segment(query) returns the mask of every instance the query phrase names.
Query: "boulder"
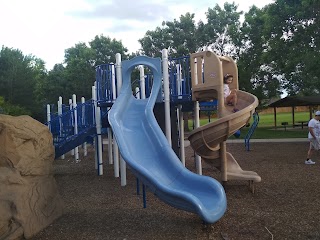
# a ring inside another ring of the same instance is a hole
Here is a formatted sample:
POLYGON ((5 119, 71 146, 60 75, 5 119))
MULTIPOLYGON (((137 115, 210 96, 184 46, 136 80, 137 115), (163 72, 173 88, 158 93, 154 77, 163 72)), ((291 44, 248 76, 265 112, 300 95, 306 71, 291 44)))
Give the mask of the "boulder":
POLYGON ((28 116, 24 116, 14 117, 0 114, 0 239, 13 240, 17 239, 30 238, 46 227, 63 214, 63 204, 53 173, 54 149, 52 136, 47 126, 39 122, 28 116))

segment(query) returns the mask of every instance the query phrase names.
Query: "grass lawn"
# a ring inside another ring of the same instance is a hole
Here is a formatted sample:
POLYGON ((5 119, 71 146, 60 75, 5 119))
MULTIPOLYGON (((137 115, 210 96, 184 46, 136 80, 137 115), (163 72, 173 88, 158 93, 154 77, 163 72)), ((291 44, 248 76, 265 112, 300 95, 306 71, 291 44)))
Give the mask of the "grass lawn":
MULTIPOLYGON (((307 138, 308 130, 306 126, 303 127, 303 129, 299 126, 292 127, 292 112, 288 113, 277 113, 277 129, 274 128, 274 114, 260 114, 259 123, 253 134, 251 138, 254 139, 270 139, 275 138, 273 139, 286 138, 307 138), (286 129, 281 125, 281 122, 288 122, 288 125, 286 129)), ((299 121, 303 121, 307 122, 309 119, 309 112, 295 112, 295 123, 298 123, 299 121)), ((241 130, 240 139, 244 139, 246 135, 250 128, 251 127, 243 127, 241 130)), ((202 118, 200 121, 201 126, 209 123, 208 118, 202 118)), ((193 129, 193 121, 189 119, 189 129, 193 129)), ((253 120, 252 118, 249 125, 252 125, 253 120)), ((230 139, 234 139, 235 137, 231 135, 230 139)), ((212 122, 216 119, 211 119, 212 122)))
MULTIPOLYGON (((274 114, 259 114, 260 118, 259 125, 264 127, 269 126, 274 126, 274 114)), ((289 126, 293 124, 292 119, 292 114, 291 112, 289 113, 277 113, 276 118, 277 116, 277 126, 280 126, 281 128, 281 122, 288 122, 289 126)), ((297 123, 300 121, 309 121, 309 112, 296 112, 294 116, 295 116, 295 123, 297 123)))

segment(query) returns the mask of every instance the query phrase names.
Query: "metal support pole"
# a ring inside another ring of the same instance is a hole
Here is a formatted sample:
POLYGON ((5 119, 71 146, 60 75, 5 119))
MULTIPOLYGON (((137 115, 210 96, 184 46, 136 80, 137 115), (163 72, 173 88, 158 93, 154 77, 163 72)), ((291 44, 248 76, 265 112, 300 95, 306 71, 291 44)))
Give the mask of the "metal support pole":
MULTIPOLYGON (((117 90, 118 94, 120 93, 122 85, 122 80, 121 63, 121 54, 117 53, 116 56, 116 67, 117 83, 117 90)), ((121 186, 126 186, 127 182, 126 177, 126 163, 122 157, 121 155, 120 158, 120 170, 121 186)))
POLYGON ((170 111, 170 99, 169 80, 168 61, 168 53, 167 49, 163 49, 162 52, 162 57, 163 77, 164 95, 165 115, 165 130, 166 136, 170 146, 172 146, 171 130, 170 111))

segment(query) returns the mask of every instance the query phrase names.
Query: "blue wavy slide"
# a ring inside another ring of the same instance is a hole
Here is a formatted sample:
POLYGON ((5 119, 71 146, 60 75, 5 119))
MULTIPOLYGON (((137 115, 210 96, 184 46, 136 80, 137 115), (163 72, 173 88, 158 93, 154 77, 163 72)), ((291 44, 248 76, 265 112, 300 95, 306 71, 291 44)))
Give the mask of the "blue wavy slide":
POLYGON ((140 179, 159 199, 172 206, 179 209, 198 214, 205 223, 213 223, 217 221, 222 217, 226 210, 226 197, 225 192, 221 184, 216 180, 210 177, 196 174, 184 167, 171 147, 156 120, 153 111, 156 100, 162 84, 161 63, 160 58, 152 58, 144 56, 139 56, 131 60, 122 61, 122 69, 123 83, 120 94, 109 112, 108 118, 116 139, 122 156, 136 177, 140 179), (154 74, 153 87, 149 98, 145 99, 136 99, 133 95, 131 87, 131 73, 134 67, 139 65, 144 65, 150 68, 154 74))

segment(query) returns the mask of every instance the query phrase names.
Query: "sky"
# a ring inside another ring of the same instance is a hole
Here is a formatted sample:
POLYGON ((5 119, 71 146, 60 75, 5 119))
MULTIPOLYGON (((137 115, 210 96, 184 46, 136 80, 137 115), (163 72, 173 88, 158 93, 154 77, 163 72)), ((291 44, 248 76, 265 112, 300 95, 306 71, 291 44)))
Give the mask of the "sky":
POLYGON ((238 5, 238 9, 247 12, 252 4, 260 8, 270 3, 274 2, 274 0, 201 0, 139 0, 135 1, 131 0, 23 0, 0 0, 0 47, 4 46, 22 51, 24 55, 32 55, 45 61, 47 70, 51 70, 55 64, 64 62, 64 51, 69 48, 80 42, 88 43, 97 35, 103 35, 122 42, 125 47, 129 49, 129 53, 137 51, 140 47, 138 40, 144 37, 146 31, 152 30, 161 25, 162 21, 171 21, 176 19, 188 12, 195 13, 195 21, 201 20, 205 21, 205 14, 209 8, 213 8, 217 3, 222 7, 225 2, 234 2, 238 5))

